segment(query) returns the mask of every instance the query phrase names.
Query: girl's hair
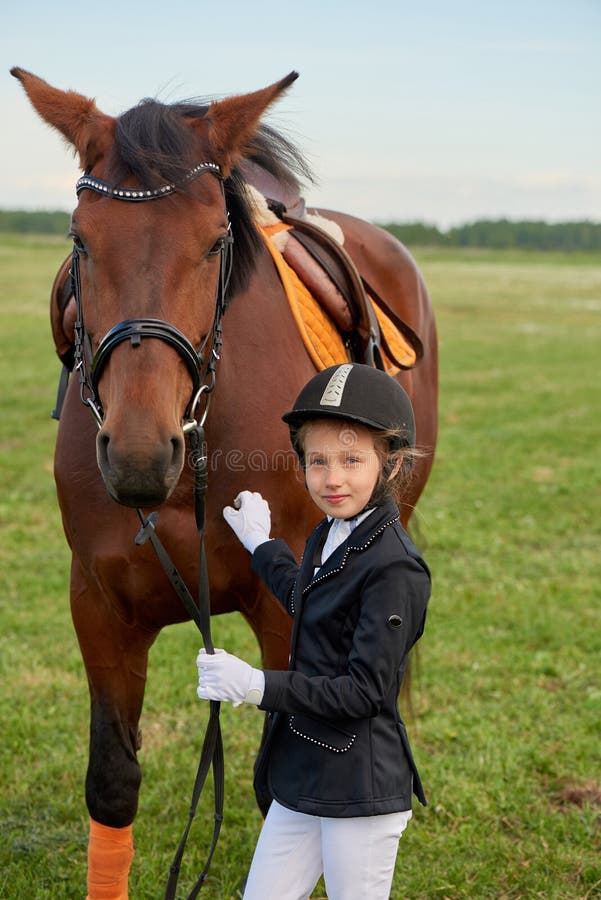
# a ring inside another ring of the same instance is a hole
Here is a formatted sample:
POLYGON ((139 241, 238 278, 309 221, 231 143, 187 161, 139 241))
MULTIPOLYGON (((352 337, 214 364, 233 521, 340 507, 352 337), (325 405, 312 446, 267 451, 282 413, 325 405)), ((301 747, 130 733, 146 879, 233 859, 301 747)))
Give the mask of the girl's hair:
POLYGON ((425 452, 417 448, 404 446, 399 449, 391 449, 406 439, 405 431, 401 428, 385 429, 376 429, 349 419, 328 417, 318 417, 304 421, 294 432, 293 443, 299 456, 303 470, 305 469, 304 449, 306 434, 313 424, 324 422, 336 423, 350 435, 358 425, 370 432, 373 437, 375 450, 380 460, 380 474, 369 502, 369 506, 381 506, 390 496, 400 505, 407 495, 413 476, 413 464, 415 459, 425 456, 425 452))
POLYGON ((418 448, 405 446, 398 449, 390 449, 398 445, 399 441, 404 435, 403 430, 399 429, 378 430, 369 428, 373 435, 375 449, 380 459, 381 466, 380 474, 372 495, 371 504, 380 505, 391 496, 400 507, 407 495, 414 476, 414 461, 424 456, 424 452, 418 448))

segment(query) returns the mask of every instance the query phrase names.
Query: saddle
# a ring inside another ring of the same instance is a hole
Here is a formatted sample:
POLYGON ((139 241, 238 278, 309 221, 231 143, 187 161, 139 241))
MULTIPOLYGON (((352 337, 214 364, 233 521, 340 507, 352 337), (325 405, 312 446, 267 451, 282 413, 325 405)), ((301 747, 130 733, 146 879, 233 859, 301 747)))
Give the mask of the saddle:
POLYGON ((300 216, 291 216, 281 201, 266 198, 253 188, 248 191, 257 223, 264 237, 286 291, 293 314, 307 348, 317 368, 350 360, 375 366, 395 375, 399 370, 412 368, 424 354, 420 339, 360 275, 353 261, 342 245, 344 236, 339 226, 331 220, 307 213, 303 205, 300 216), (338 345, 345 347, 341 357, 338 345))

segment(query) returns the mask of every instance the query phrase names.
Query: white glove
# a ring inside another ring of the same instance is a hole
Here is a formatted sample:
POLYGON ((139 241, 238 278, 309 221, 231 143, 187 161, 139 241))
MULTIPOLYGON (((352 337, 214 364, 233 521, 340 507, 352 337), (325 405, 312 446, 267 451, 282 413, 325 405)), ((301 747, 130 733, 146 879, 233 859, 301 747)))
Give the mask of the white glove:
POLYGON ((223 510, 223 516, 245 548, 251 553, 261 544, 270 539, 271 519, 269 506, 259 492, 242 491, 234 500, 234 506, 226 506, 223 510))
POLYGON ((222 649, 215 648, 215 654, 207 654, 204 648, 199 651, 196 661, 199 675, 197 694, 200 699, 226 701, 230 701, 237 707, 243 702, 259 705, 263 697, 265 686, 265 678, 262 670, 253 668, 247 663, 222 649))

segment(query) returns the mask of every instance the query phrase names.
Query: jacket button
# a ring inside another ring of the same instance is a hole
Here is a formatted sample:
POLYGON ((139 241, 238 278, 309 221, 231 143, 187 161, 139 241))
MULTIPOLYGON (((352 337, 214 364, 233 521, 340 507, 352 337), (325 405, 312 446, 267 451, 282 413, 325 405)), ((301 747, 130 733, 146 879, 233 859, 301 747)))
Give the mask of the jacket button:
POLYGON ((400 628, 402 625, 402 618, 396 614, 392 614, 388 619, 388 624, 391 628, 396 629, 400 628))

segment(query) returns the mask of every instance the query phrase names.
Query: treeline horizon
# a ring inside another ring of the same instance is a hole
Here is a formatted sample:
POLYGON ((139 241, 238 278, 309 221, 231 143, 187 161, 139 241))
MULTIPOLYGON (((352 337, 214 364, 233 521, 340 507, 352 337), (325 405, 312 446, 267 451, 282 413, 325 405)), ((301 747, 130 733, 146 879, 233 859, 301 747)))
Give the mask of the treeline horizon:
POLYGON ((601 251, 601 222, 586 220, 551 223, 544 220, 512 220, 504 219, 482 219, 452 227, 446 230, 420 222, 396 223, 379 223, 407 246, 431 246, 464 248, 517 249, 544 251, 585 252, 601 251))
MULTIPOLYGON (((421 221, 399 222, 378 222, 380 226, 388 231, 409 247, 420 246, 503 249, 528 249, 541 251, 588 252, 601 252, 601 222, 585 220, 550 223, 544 220, 514 220, 503 218, 499 219, 481 219, 444 229, 421 221)), ((63 211, 0 210, 0 233, 43 234, 67 237, 71 215, 63 211)))

